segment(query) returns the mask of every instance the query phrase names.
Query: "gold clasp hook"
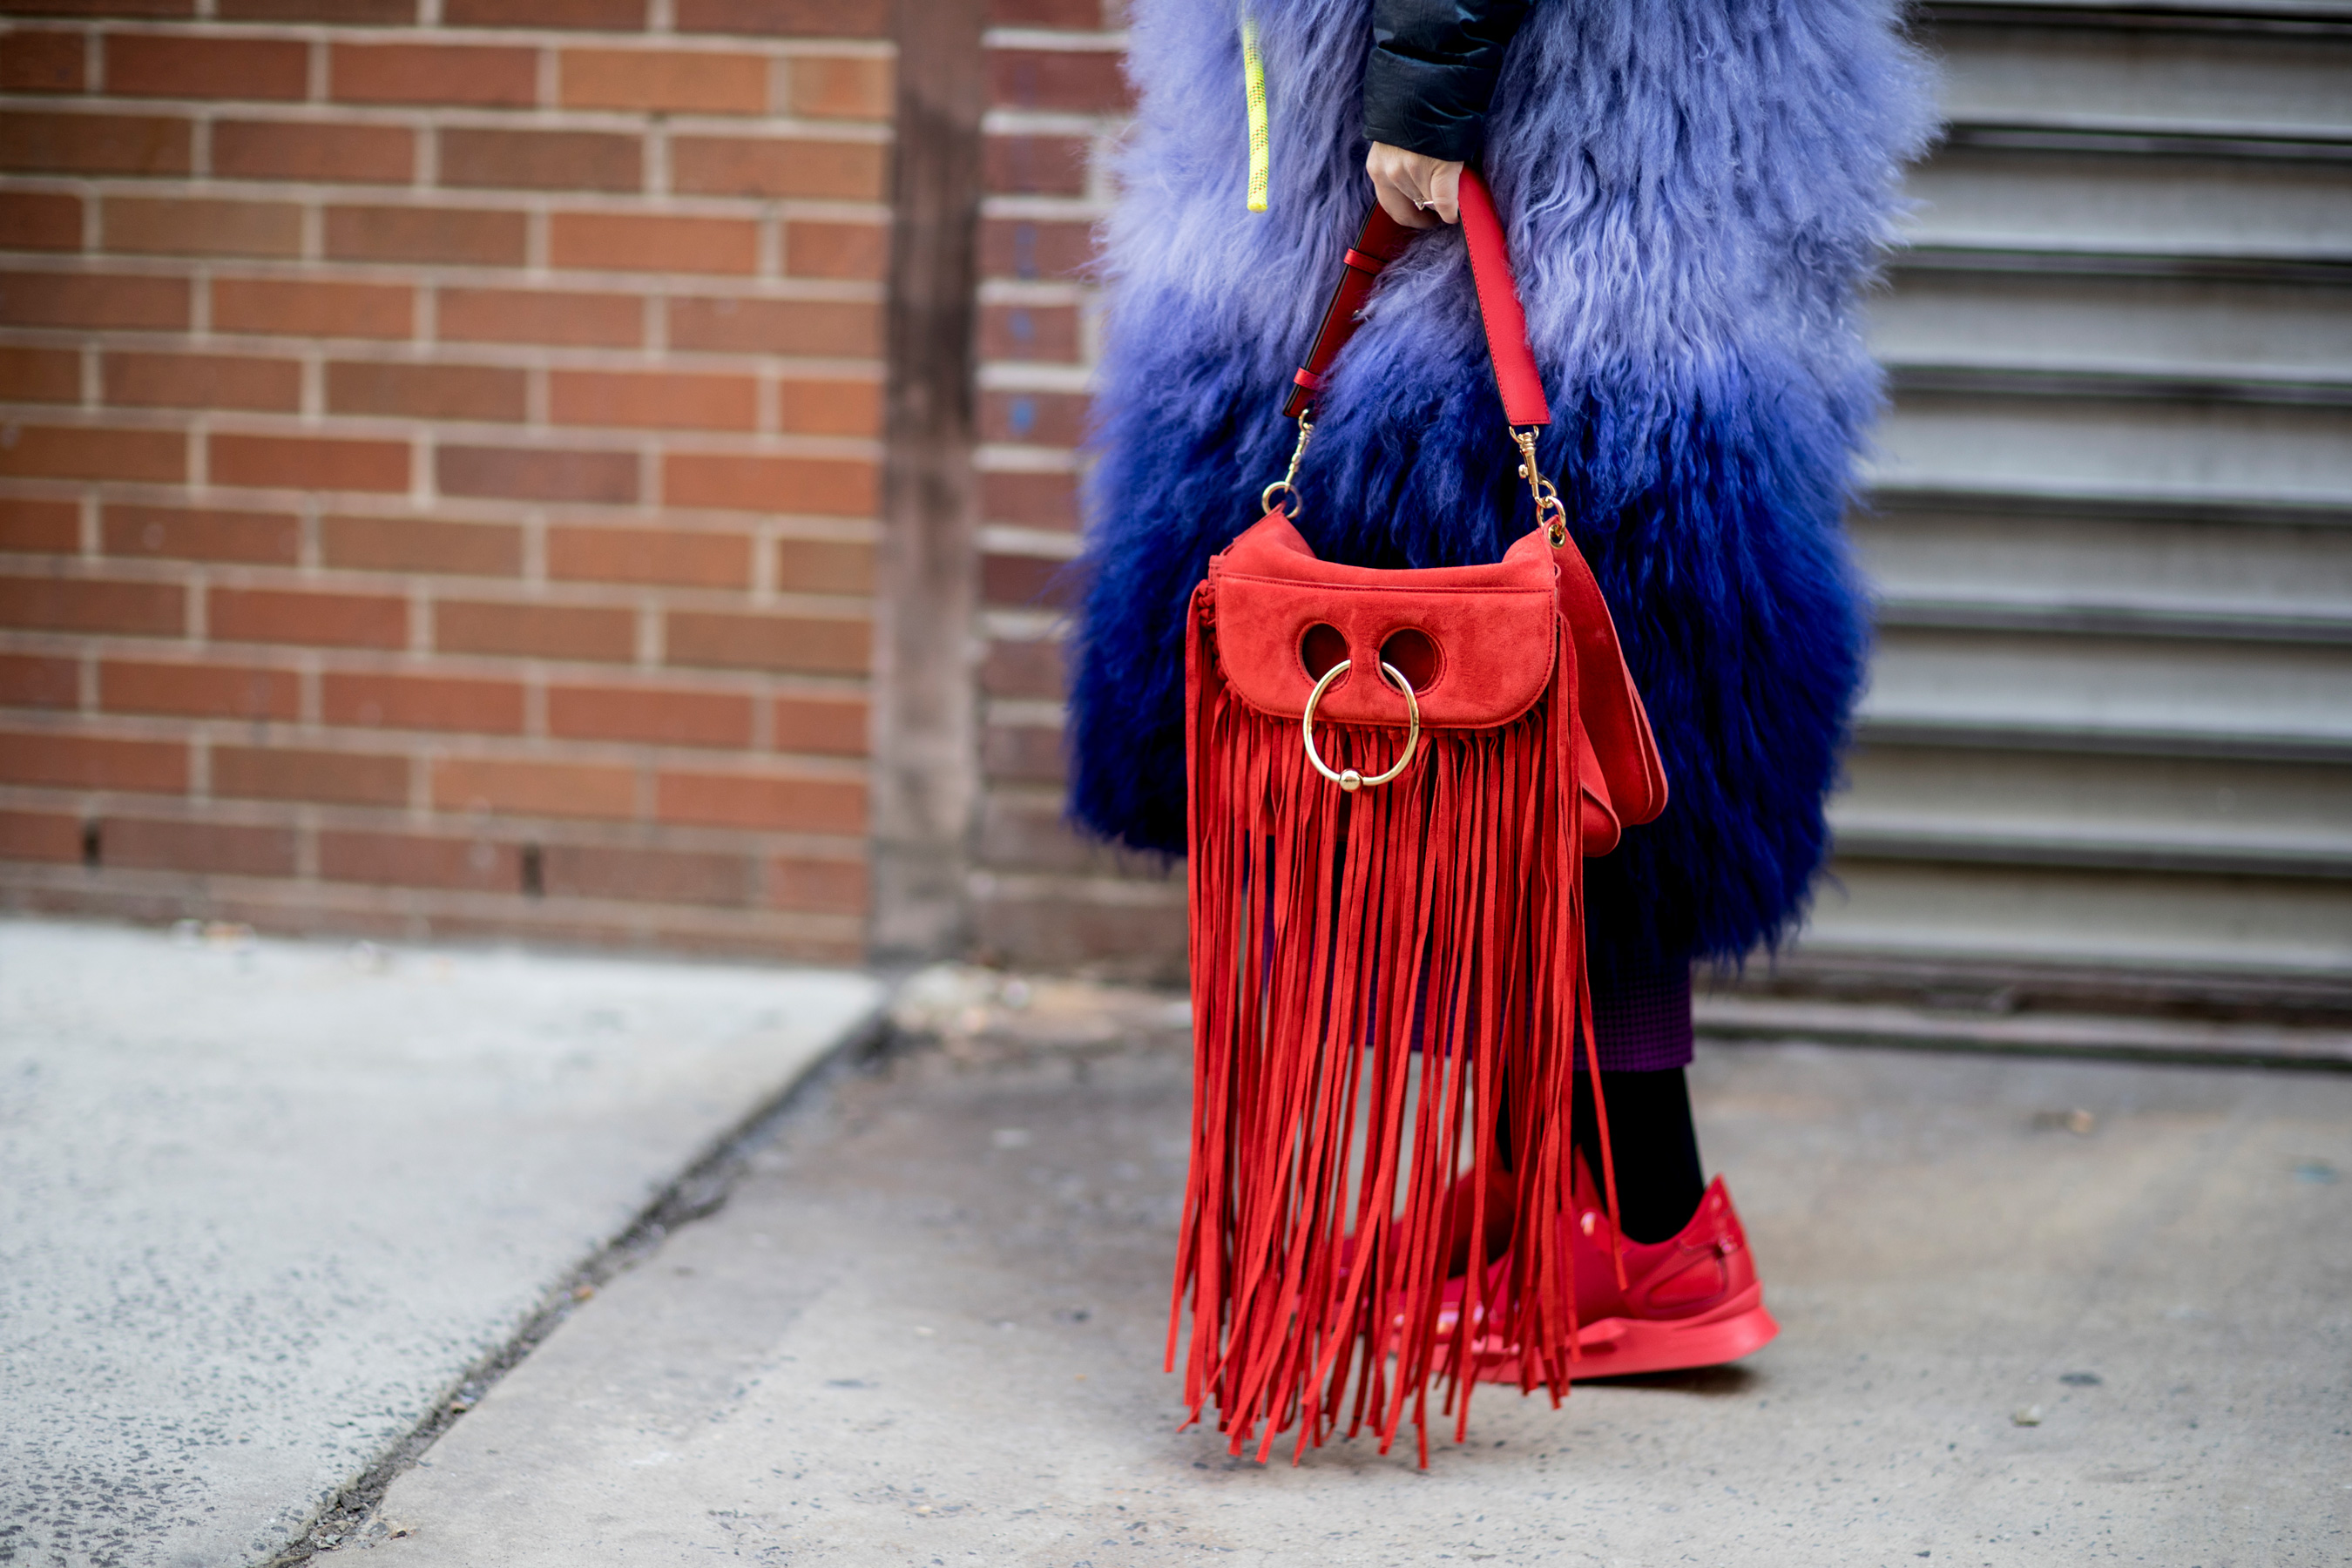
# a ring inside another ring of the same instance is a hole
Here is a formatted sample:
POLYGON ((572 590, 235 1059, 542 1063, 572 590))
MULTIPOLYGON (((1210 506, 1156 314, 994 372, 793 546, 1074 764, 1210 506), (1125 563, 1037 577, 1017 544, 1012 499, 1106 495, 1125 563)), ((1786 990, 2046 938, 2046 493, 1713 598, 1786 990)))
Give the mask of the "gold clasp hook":
POLYGON ((1546 529, 1549 542, 1556 549, 1565 544, 1569 537, 1565 508, 1552 482, 1541 474, 1536 458, 1537 431, 1531 427, 1526 430, 1513 429, 1512 435, 1523 456, 1517 473, 1527 482, 1535 503, 1538 520, 1546 529))
POLYGON ((1262 511, 1270 512, 1274 510, 1274 498, 1278 492, 1286 494, 1291 500, 1286 514, 1295 521, 1304 510, 1294 484, 1313 428, 1311 414, 1302 414, 1298 419, 1298 436, 1284 478, 1265 487, 1261 495, 1262 511))

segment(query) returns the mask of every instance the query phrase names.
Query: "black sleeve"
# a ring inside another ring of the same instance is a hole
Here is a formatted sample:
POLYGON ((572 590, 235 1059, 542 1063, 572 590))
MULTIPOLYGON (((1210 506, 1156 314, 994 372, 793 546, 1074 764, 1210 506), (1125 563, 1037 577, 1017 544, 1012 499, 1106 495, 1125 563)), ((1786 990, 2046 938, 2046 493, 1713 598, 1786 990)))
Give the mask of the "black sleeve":
POLYGON ((1375 0, 1373 10, 1374 44, 1362 86, 1366 137, 1445 161, 1473 161, 1483 148, 1486 119, 1507 47, 1524 20, 1531 0, 1375 0))

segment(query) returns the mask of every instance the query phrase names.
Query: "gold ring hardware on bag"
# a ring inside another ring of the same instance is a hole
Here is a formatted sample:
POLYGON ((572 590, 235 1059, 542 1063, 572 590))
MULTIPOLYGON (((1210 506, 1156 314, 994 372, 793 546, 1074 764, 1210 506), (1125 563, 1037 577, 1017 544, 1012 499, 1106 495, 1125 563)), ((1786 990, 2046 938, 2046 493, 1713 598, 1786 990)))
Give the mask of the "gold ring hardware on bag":
POLYGON ((1291 501, 1286 514, 1295 521, 1304 511, 1294 484, 1313 427, 1311 414, 1302 414, 1298 419, 1298 437, 1284 478, 1265 487, 1261 497, 1261 510, 1270 512, 1274 507, 1274 499, 1277 492, 1286 494, 1291 501))
POLYGON ((1408 710, 1408 734, 1402 754, 1389 770, 1370 777, 1352 768, 1335 772, 1322 760, 1316 746, 1313 727, 1315 707, 1329 686, 1350 668, 1353 660, 1344 659, 1334 665, 1317 683, 1302 712, 1301 724, 1306 755, 1314 767, 1327 779, 1339 785, 1343 792, 1353 794, 1361 787, 1385 784, 1401 775, 1416 754, 1420 728, 1417 697, 1409 680, 1391 664, 1381 660, 1379 667, 1385 678, 1404 696, 1408 710))
POLYGON ((1517 474, 1527 481, 1535 502, 1538 520, 1546 529, 1549 542, 1555 549, 1566 544, 1569 536, 1565 509, 1552 482, 1539 472, 1535 453, 1537 432, 1532 428, 1522 430, 1515 428, 1512 433, 1523 457, 1517 474))

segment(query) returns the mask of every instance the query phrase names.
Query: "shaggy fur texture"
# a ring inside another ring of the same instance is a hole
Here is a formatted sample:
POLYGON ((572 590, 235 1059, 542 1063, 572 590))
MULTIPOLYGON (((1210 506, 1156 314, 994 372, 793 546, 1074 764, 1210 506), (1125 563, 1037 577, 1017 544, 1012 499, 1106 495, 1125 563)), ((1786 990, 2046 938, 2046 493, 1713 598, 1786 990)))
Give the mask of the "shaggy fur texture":
MULTIPOLYGON (((1596 947, 1733 959, 1790 931, 1827 846, 1822 806, 1864 671, 1866 621, 1840 526, 1853 465, 1882 396, 1857 329, 1856 301, 1888 237, 1900 168, 1931 127, 1924 67, 1898 34, 1894 0, 1538 0, 1506 65, 1483 163, 1507 225, 1531 335, 1555 414, 1540 449, 1610 603, 1660 742, 1674 795, 1666 814, 1591 868, 1596 947)), ((1188 595, 1212 554, 1255 519, 1258 489, 1280 473, 1295 434, 1278 406, 1369 199, 1358 95, 1369 38, 1369 0, 1257 0, 1273 120, 1272 210, 1245 213, 1246 146, 1236 16, 1230 0, 1135 0, 1129 68, 1142 96, 1102 263, 1110 295, 1073 696, 1075 816, 1136 847, 1181 852, 1184 839, 1181 635, 1188 595)), ((1495 560, 1533 521, 1488 370, 1459 230, 1425 237, 1388 275, 1326 394, 1300 483, 1303 530, 1319 554, 1360 564, 1416 567, 1495 560)))

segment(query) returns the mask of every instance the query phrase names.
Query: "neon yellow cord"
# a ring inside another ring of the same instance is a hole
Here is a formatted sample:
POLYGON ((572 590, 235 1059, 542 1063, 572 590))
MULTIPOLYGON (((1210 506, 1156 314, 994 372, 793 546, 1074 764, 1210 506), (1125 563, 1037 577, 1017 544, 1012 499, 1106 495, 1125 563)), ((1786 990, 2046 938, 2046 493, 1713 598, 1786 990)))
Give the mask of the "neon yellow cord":
POLYGON ((1264 67, 1255 19, 1245 15, 1242 22, 1242 42, 1248 119, 1249 168, 1246 209, 1256 214, 1267 211, 1270 168, 1269 126, 1264 67))

